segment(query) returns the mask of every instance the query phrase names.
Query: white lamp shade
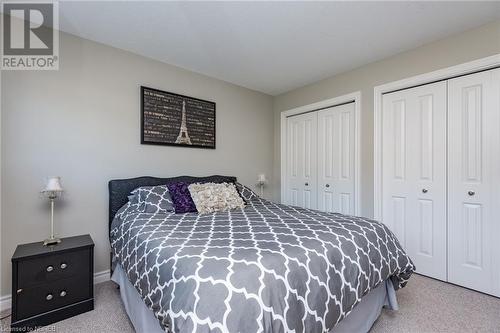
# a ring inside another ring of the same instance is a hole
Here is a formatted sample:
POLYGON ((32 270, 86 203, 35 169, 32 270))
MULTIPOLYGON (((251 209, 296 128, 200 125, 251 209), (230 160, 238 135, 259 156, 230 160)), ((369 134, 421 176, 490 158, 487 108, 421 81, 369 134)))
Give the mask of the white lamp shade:
POLYGON ((259 174, 258 177, 257 181, 260 183, 265 183, 267 182, 266 175, 264 174, 259 174))
POLYGON ((49 192, 63 192, 63 189, 60 182, 61 177, 52 177, 48 179, 46 186, 42 191, 42 193, 49 192))

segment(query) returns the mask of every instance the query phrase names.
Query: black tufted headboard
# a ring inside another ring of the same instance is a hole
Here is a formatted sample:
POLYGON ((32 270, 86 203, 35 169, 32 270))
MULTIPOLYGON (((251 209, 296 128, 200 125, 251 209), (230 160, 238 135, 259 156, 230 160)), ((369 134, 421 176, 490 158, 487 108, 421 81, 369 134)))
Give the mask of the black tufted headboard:
POLYGON ((213 182, 217 183, 228 182, 236 182, 236 177, 227 176, 213 175, 214 176, 201 177, 183 176, 168 178, 159 178, 147 176, 127 179, 110 180, 108 184, 109 194, 109 229, 117 211, 128 201, 128 197, 133 190, 142 186, 148 186, 163 185, 181 181, 189 183, 202 182, 213 182))

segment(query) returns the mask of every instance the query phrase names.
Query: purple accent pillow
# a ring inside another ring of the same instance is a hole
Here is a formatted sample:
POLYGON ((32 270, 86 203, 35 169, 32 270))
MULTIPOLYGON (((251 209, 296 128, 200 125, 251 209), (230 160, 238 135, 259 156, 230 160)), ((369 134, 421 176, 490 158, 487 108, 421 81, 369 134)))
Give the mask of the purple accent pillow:
POLYGON ((175 213, 197 212, 197 210, 194 201, 192 200, 190 192, 188 188, 189 184, 184 182, 178 182, 172 183, 167 185, 169 192, 171 196, 175 211, 175 213))

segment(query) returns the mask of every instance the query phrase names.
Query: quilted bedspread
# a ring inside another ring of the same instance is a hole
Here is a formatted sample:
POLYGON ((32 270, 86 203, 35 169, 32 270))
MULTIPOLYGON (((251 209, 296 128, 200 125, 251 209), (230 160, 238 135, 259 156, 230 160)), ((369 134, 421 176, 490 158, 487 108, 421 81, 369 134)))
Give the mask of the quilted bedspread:
POLYGON ((166 332, 327 332, 348 314, 364 295, 390 277, 396 289, 404 286, 414 270, 414 266, 391 231, 381 223, 369 219, 294 207, 254 198, 245 208, 203 215, 195 213, 177 214, 154 214, 140 213, 131 206, 124 207, 113 222, 110 236, 114 255, 148 307, 152 310, 166 332))

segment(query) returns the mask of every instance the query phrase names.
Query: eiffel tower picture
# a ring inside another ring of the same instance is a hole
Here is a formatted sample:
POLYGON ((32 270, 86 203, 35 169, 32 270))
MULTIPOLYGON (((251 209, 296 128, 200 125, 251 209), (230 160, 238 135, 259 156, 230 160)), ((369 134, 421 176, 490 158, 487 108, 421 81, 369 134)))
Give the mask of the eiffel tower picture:
POLYGON ((215 149, 216 133, 216 104, 213 102, 151 88, 141 86, 141 93, 142 97, 141 104, 141 144, 169 145, 178 146, 182 146, 186 148, 200 148, 215 149))
POLYGON ((185 144, 192 145, 190 138, 188 134, 186 119, 185 101, 183 101, 182 108, 182 118, 179 135, 178 136, 175 143, 178 144, 185 144))

